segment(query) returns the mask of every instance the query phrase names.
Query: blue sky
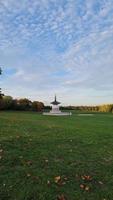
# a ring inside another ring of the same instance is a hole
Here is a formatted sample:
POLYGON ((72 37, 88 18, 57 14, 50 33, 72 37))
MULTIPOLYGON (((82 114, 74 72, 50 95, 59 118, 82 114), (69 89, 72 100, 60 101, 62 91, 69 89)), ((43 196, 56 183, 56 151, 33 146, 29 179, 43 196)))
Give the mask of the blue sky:
POLYGON ((64 105, 93 105, 107 103, 113 103, 113 0, 18 0, 0 0, 0 65, 3 69, 3 75, 0 83, 3 91, 6 95, 10 95, 16 98, 21 98, 26 97, 32 100, 37 100, 44 101, 47 105, 52 99, 55 93, 58 97, 64 105))

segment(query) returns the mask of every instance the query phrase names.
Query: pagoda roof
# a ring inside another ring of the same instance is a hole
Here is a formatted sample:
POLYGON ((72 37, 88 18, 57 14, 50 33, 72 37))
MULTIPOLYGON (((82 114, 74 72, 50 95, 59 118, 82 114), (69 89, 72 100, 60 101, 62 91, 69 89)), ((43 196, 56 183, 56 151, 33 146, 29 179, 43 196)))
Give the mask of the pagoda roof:
POLYGON ((55 98, 53 102, 51 102, 51 104, 56 105, 60 104, 61 103, 57 101, 56 96, 55 94, 55 98))

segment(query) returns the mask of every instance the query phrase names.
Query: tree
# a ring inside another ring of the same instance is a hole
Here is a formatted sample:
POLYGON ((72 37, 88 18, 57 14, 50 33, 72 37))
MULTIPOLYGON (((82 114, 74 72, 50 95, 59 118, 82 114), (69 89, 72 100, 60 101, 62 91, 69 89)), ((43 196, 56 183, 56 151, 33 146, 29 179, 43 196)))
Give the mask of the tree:
MULTIPOLYGON (((2 99, 3 95, 1 91, 1 87, 0 89, 0 101, 2 99)), ((0 76, 2 73, 2 69, 0 67, 0 76)))
POLYGON ((107 105, 103 105, 99 106, 99 111, 102 112, 112 112, 113 110, 113 104, 109 104, 107 105))
POLYGON ((19 108, 18 104, 18 100, 17 99, 13 99, 12 104, 12 109, 14 110, 18 110, 19 109, 18 106, 19 108))
POLYGON ((25 98, 21 98, 23 99, 19 99, 17 102, 18 108, 20 110, 30 110, 30 109, 32 105, 32 103, 29 99, 25 98))
POLYGON ((8 109, 12 109, 13 98, 10 96, 3 96, 2 101, 3 105, 3 109, 10 110, 8 109))
POLYGON ((44 104, 41 102, 36 101, 32 102, 32 109, 35 111, 41 112, 44 108, 44 104))

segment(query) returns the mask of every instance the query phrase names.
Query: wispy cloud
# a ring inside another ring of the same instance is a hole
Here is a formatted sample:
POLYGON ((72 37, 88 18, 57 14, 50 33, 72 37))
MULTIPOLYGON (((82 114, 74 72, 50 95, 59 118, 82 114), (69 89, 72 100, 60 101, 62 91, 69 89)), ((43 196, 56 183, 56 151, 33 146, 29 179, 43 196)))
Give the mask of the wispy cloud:
POLYGON ((40 96, 41 99, 46 101, 46 98, 51 97, 56 92, 65 103, 72 104, 70 103, 77 104, 98 103, 106 101, 110 102, 113 101, 112 91, 113 85, 113 19, 113 2, 110 0, 90 0, 66 0, 37 0, 20 0, 19 2, 14 0, 0 0, 0 56, 1 66, 3 66, 4 72, 1 84, 5 92, 18 97, 27 96, 30 98, 35 99, 40 96), (7 73, 6 77, 5 71, 14 69, 13 73, 7 73), (100 95, 104 98, 99 98, 100 95))

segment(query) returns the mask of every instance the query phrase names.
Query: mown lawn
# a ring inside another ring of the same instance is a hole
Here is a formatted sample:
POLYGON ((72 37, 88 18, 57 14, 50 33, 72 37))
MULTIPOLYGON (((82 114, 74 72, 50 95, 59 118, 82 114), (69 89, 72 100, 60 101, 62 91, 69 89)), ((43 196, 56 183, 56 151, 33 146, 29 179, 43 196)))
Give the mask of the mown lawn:
POLYGON ((50 116, 43 116, 39 114, 31 112, 0 112, 0 200, 75 200, 113 200, 113 114, 96 114, 93 116, 79 116, 76 114, 69 116, 56 117, 50 116))

